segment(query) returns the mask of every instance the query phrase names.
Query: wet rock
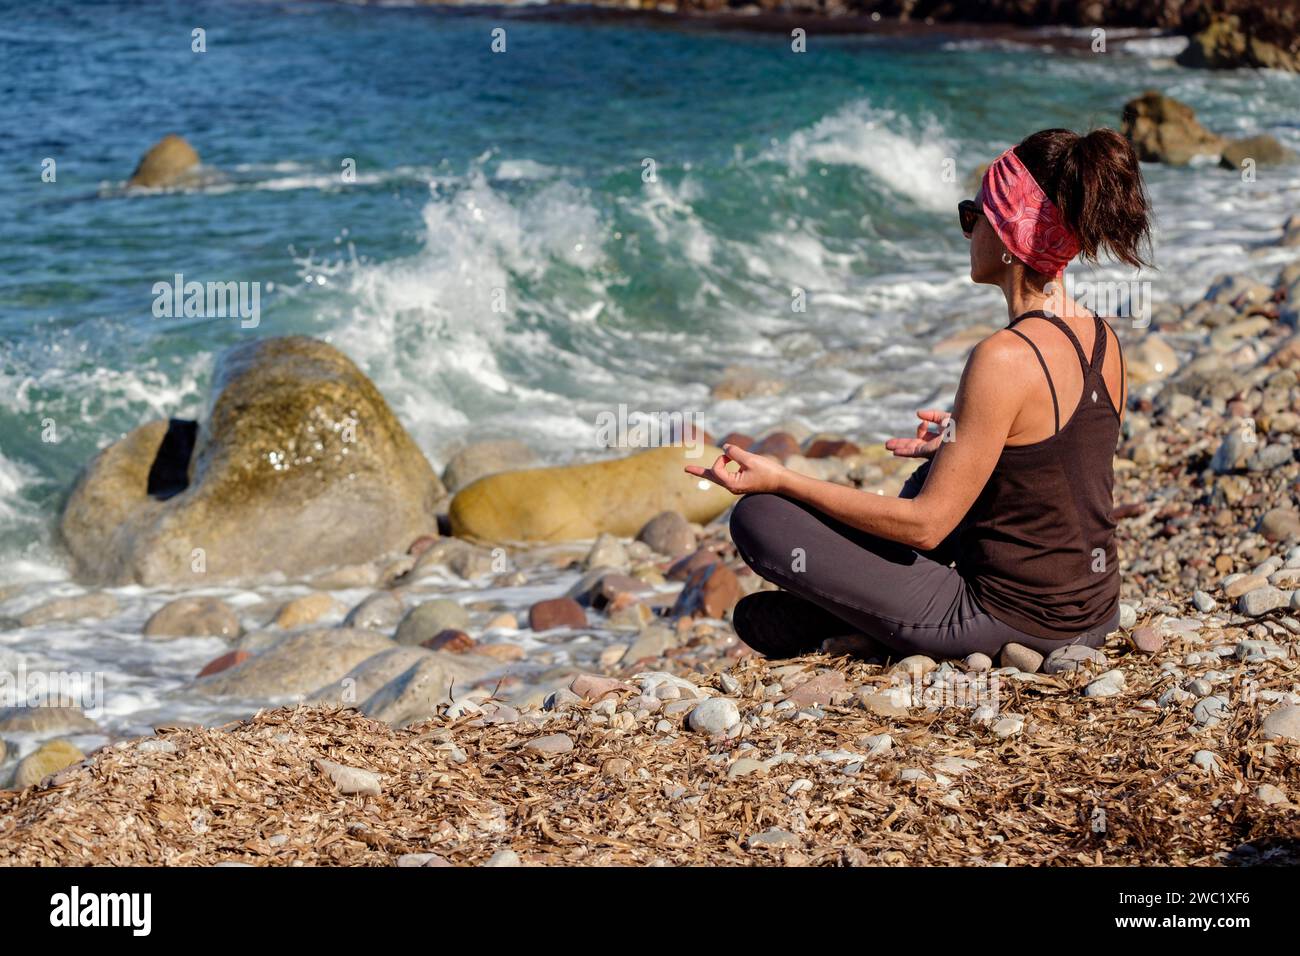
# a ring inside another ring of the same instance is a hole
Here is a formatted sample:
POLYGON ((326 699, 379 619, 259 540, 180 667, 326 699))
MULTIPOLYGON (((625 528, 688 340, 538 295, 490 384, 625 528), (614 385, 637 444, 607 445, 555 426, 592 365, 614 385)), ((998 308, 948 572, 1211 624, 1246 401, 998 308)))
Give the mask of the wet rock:
POLYGON ((470 615, 461 604, 451 598, 439 598, 418 605, 410 610, 399 624, 394 640, 401 645, 421 645, 447 629, 463 630, 469 626, 470 615))
POLYGON ((763 438, 749 449, 752 453, 773 457, 783 462, 789 457, 800 453, 800 444, 793 434, 783 431, 774 431, 763 438))
POLYGON ((455 629, 445 629, 420 645, 431 650, 442 651, 449 653, 467 653, 475 650, 477 645, 473 638, 463 631, 455 629))
POLYGON ((370 656, 392 647, 394 642, 374 632, 337 628, 290 632, 259 653, 235 666, 195 682, 195 689, 211 695, 251 698, 276 698, 307 694, 342 677, 352 668, 370 656))
POLYGON ((713 447, 694 448, 700 455, 691 458, 692 447, 671 446, 595 463, 508 472, 486 477, 459 491, 451 503, 450 518, 454 535, 492 541, 558 541, 594 538, 602 532, 631 538, 652 518, 664 510, 676 510, 689 520, 704 524, 723 512, 734 500, 730 493, 712 483, 686 474, 683 466, 698 461, 710 462, 721 452, 713 447))
POLYGON ((1196 156, 1218 156, 1223 146, 1223 139, 1211 133, 1198 122, 1191 107, 1155 91, 1148 91, 1124 105, 1121 123, 1121 132, 1133 145, 1141 161, 1162 162, 1174 165, 1186 165, 1196 156))
POLYGON ((359 709, 368 716, 401 727, 433 716, 439 707, 450 703, 453 684, 458 688, 468 686, 486 671, 493 662, 477 660, 471 655, 455 655, 429 651, 412 666, 387 683, 363 702, 359 709))
POLYGON ((405 614, 405 609, 400 599, 392 591, 377 591, 364 599, 351 610, 344 620, 343 626, 387 633, 393 633, 405 614))
POLYGON ((525 443, 515 440, 508 439, 477 442, 458 452, 448 461, 442 476, 443 483, 450 492, 455 493, 481 478, 498 473, 533 467, 538 461, 535 453, 525 443))
POLYGON ((692 553, 695 548, 695 534, 689 523, 676 511, 665 511, 657 515, 645 524, 637 534, 636 539, 643 542, 656 552, 674 558, 678 558, 692 553))
POLYGON ((707 618, 720 619, 736 605, 742 595, 738 579, 733 571, 723 563, 718 562, 695 569, 689 577, 672 610, 673 616, 700 615, 707 618))
POLYGON ((151 147, 143 156, 127 182, 128 186, 147 188, 163 188, 189 186, 199 183, 200 158, 194 148, 183 138, 175 134, 168 134, 151 147))
POLYGON ((157 640, 181 637, 212 636, 233 639, 239 636, 241 629, 239 619, 235 612, 226 602, 214 597, 185 597, 170 602, 154 613, 145 624, 143 634, 146 638, 157 640))
POLYGON ((430 525, 443 487, 373 384, 345 355, 326 343, 304 337, 258 338, 239 344, 222 355, 212 379, 216 397, 186 468, 188 487, 164 500, 149 494, 150 475, 170 428, 165 420, 143 425, 101 452, 78 481, 63 512, 60 531, 74 559, 77 576, 100 584, 192 585, 281 574, 290 579, 304 579, 314 572, 369 560, 406 548, 415 532, 430 525))
POLYGON ((64 740, 52 740, 44 744, 35 751, 24 758, 18 763, 13 784, 16 789, 24 789, 38 784, 47 777, 83 760, 85 755, 71 742, 64 740))
POLYGON ((34 707, 16 706, 0 709, 0 733, 31 733, 40 734, 96 732, 99 728, 95 721, 86 716, 80 706, 69 705, 65 706, 38 706, 34 707))
POLYGON ((1004 667, 1012 667, 1026 673, 1034 673, 1038 671, 1044 659, 1042 654, 1035 650, 1016 643, 1010 643, 1002 647, 1000 654, 1000 665, 1004 667))
POLYGON ((212 660, 201 669, 195 677, 204 678, 236 666, 252 657, 251 651, 243 650, 234 650, 212 660))
POLYGON ((278 612, 275 621, 276 626, 288 630, 316 623, 325 618, 341 616, 347 609, 327 593, 314 593, 295 598, 284 604, 278 612))
POLYGON ((541 601, 533 604, 529 611, 529 627, 535 631, 544 631, 556 628, 582 628, 587 626, 586 614, 578 603, 571 598, 563 597, 541 601))
POLYGON ((1238 171, 1250 167, 1282 165, 1294 161, 1296 155, 1280 143, 1274 136, 1264 134, 1230 140, 1224 145, 1220 161, 1222 167, 1238 171))
POLYGON ((21 627, 33 627, 58 622, 65 622, 88 619, 102 619, 117 613, 120 607, 117 598, 107 592, 98 592, 50 600, 20 615, 18 622, 21 627))

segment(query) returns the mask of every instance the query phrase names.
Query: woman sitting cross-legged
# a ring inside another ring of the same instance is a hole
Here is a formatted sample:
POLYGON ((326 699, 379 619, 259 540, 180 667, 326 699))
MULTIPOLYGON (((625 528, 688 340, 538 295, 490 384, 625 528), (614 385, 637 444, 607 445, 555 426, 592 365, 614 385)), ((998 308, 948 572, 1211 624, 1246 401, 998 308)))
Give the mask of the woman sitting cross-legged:
POLYGON ((1084 135, 1054 128, 1033 134, 991 163, 976 197, 958 205, 962 229, 970 241, 971 278, 1003 290, 1010 322, 975 347, 963 372, 952 413, 924 410, 916 437, 886 443, 895 455, 929 458, 894 499, 796 474, 774 461, 729 445, 711 468, 686 468, 744 497, 733 508, 730 531, 741 556, 755 572, 784 589, 750 594, 735 607, 733 621, 741 640, 770 657, 792 656, 817 650, 827 638, 862 633, 900 656, 919 653, 944 659, 997 651, 1013 642, 1047 653, 1070 642, 1098 647, 1117 626, 1119 582, 1112 513, 1113 461, 1126 396, 1124 362, 1113 329, 1066 296, 1061 278, 1066 265, 1077 253, 1094 262, 1100 249, 1135 267, 1147 264, 1142 253, 1149 244, 1149 208, 1137 158, 1125 139, 1105 128, 1084 135))

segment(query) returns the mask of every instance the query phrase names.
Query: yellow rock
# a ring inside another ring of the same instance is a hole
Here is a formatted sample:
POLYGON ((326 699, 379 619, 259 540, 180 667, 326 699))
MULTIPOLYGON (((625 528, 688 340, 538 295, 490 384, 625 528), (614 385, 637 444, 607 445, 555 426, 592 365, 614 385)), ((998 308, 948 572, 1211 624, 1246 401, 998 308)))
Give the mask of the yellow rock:
POLYGON ((127 185, 157 188, 179 184, 191 175, 200 162, 198 154, 188 142, 174 134, 168 134, 156 144, 143 156, 127 185))
POLYGON ((618 459, 587 464, 505 472, 482 478, 460 491, 451 502, 450 517, 453 534, 488 541, 557 541, 589 539, 605 532, 625 537, 633 537, 647 521, 663 511, 676 510, 689 521, 704 523, 724 512, 736 498, 714 483, 685 474, 686 464, 711 465, 721 451, 713 446, 670 446, 642 452, 618 459))
POLYGON ((290 600, 280 608, 275 621, 276 625, 285 629, 291 629, 313 623, 330 614, 342 615, 347 609, 327 593, 313 593, 290 600))
POLYGON ((23 759, 17 767, 14 782, 15 788, 21 789, 38 784, 44 778, 84 759, 84 754, 67 740, 51 740, 23 759))

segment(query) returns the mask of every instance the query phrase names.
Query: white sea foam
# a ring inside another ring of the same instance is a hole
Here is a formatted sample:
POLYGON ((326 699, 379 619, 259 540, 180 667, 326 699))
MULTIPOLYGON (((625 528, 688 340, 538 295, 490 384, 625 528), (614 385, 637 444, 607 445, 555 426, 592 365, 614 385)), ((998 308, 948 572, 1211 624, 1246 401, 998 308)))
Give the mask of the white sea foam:
POLYGON ((889 110, 876 109, 866 100, 849 104, 805 130, 794 133, 785 144, 777 148, 792 168, 801 173, 813 164, 858 166, 885 186, 923 208, 934 210, 948 207, 960 199, 960 186, 944 175, 958 153, 957 148, 935 121, 927 119, 918 124, 889 110))

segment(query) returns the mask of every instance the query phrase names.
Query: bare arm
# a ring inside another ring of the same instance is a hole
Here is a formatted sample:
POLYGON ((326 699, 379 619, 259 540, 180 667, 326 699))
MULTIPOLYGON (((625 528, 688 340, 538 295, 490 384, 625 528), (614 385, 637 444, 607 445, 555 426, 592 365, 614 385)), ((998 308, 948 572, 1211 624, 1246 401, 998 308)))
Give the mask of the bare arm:
POLYGON ((964 371, 958 390, 949 437, 937 452, 923 491, 913 500, 881 496, 797 474, 770 460, 729 446, 710 470, 689 465, 688 472, 708 478, 736 493, 775 492, 806 503, 852 527, 925 551, 938 545, 960 521, 980 494, 1002 451, 1025 396, 1024 364, 1018 343, 1009 336, 995 335, 976 347, 964 371), (737 461, 739 472, 726 472, 727 459, 737 461))

